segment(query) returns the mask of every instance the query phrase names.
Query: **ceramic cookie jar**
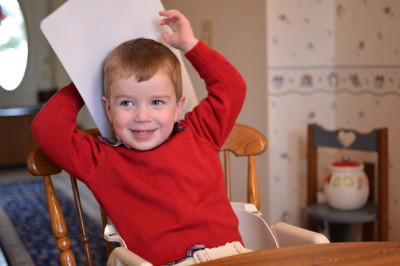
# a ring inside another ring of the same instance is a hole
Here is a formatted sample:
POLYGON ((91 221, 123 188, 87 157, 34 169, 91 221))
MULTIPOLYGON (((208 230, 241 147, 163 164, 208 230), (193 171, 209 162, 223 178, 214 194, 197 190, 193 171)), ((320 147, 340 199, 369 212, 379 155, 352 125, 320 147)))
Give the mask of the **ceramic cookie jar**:
POLYGON ((369 191, 369 184, 368 179, 364 171, 364 166, 362 163, 355 161, 351 161, 348 156, 345 156, 342 161, 335 162, 330 165, 331 173, 326 178, 324 184, 324 190, 328 204, 332 207, 341 210, 354 210, 363 207, 368 199, 369 191))

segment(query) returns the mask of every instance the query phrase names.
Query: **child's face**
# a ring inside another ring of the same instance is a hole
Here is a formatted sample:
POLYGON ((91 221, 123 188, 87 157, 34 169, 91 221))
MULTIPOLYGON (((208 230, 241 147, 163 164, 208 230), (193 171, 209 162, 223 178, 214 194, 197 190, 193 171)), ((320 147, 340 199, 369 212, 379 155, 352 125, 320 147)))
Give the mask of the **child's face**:
POLYGON ((117 136, 127 145, 138 150, 149 150, 158 146, 166 140, 172 132, 174 124, 178 117, 185 100, 184 96, 177 101, 172 81, 164 72, 158 71, 150 80, 138 82, 134 76, 124 79, 118 79, 112 82, 110 89, 110 99, 103 97, 103 101, 109 120, 112 125, 117 136))

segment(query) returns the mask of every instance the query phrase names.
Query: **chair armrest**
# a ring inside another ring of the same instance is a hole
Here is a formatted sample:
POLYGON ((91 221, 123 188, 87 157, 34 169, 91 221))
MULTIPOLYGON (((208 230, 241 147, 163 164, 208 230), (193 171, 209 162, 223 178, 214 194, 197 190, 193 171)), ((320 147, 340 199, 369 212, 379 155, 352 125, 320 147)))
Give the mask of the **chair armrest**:
POLYGON ((121 247, 127 248, 125 241, 122 238, 117 231, 114 225, 112 224, 107 224, 104 229, 104 239, 105 239, 110 242, 117 242, 119 243, 121 247))
MULTIPOLYGON (((257 209, 249 208, 245 208, 247 204, 239 204, 235 206, 232 204, 233 209, 239 221, 239 232, 242 238, 244 246, 248 249, 255 250, 260 250, 272 248, 277 248, 278 244, 273 233, 267 223, 262 219, 261 214, 257 209)), ((254 204, 249 204, 255 206, 254 204)))
POLYGON ((138 255, 123 247, 116 247, 111 253, 108 259, 107 266, 118 266, 122 265, 135 266, 150 266, 154 265, 139 256, 138 255))
POLYGON ((278 242, 279 247, 292 246, 310 244, 317 244, 330 243, 330 242, 325 235, 308 230, 282 222, 280 222, 272 226, 272 230, 278 242))
POLYGON ((252 213, 258 216, 261 216, 262 214, 257 208, 254 204, 250 203, 238 202, 230 202, 233 209, 236 210, 241 210, 252 213))

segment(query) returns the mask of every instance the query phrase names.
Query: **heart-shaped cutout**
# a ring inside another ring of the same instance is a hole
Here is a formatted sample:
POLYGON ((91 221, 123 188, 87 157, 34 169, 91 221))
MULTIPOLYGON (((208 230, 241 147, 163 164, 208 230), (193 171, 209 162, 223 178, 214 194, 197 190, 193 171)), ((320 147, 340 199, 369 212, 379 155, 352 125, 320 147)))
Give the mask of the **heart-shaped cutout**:
POLYGON ((353 144, 356 139, 356 136, 354 132, 341 130, 340 132, 339 130, 338 136, 339 140, 344 147, 347 148, 352 144, 353 144))

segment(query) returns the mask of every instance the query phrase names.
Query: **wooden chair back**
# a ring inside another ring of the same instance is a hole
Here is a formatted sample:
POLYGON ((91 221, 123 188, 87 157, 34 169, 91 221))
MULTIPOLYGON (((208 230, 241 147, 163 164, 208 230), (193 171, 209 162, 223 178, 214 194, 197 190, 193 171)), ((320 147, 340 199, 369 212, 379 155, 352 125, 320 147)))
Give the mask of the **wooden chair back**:
MULTIPOLYGON (((51 176, 61 173, 62 169, 57 165, 35 144, 28 155, 26 162, 27 168, 33 176, 42 176, 49 215, 51 227, 55 238, 56 238, 56 246, 60 253, 60 261, 61 265, 76 265, 75 257, 71 249, 71 241, 68 235, 68 230, 64 216, 51 179, 51 176)), ((89 238, 86 227, 86 223, 84 218, 77 181, 74 177, 70 176, 75 205, 77 214, 81 236, 81 240, 87 265, 94 265, 90 247, 89 238)), ((100 135, 98 129, 92 129, 90 130, 86 130, 83 132, 96 137, 100 135)), ((101 209, 101 212, 103 227, 107 224, 108 220, 106 215, 101 209)), ((110 243, 106 241, 107 254, 110 254, 112 247, 110 243)))
MULTIPOLYGON (((376 202, 376 207, 377 241, 388 241, 388 129, 384 128, 376 129, 367 134, 363 134, 351 129, 340 129, 329 131, 316 124, 308 124, 307 149, 307 205, 317 204, 318 178, 317 174, 318 158, 318 148, 323 147, 372 152, 377 153, 377 178, 375 178, 374 163, 365 163, 365 171, 369 179, 370 187, 370 196, 369 200, 376 202), (344 132, 348 134, 354 134, 355 138, 354 142, 349 147, 344 147, 339 138, 339 132, 344 132)), ((375 234, 373 225, 367 223, 363 225, 363 240, 372 240, 375 234)), ((308 229, 312 230, 316 230, 316 220, 309 215, 308 220, 308 229)))
POLYGON ((226 189, 228 194, 229 199, 231 199, 231 181, 230 158, 230 152, 237 156, 248 156, 248 168, 247 181, 248 185, 247 190, 247 202, 255 204, 258 210, 260 208, 260 204, 258 182, 256 168, 255 156, 262 154, 266 150, 268 145, 266 137, 259 131, 251 127, 240 124, 235 124, 235 125, 223 146, 221 150, 223 153, 223 159, 226 189))

